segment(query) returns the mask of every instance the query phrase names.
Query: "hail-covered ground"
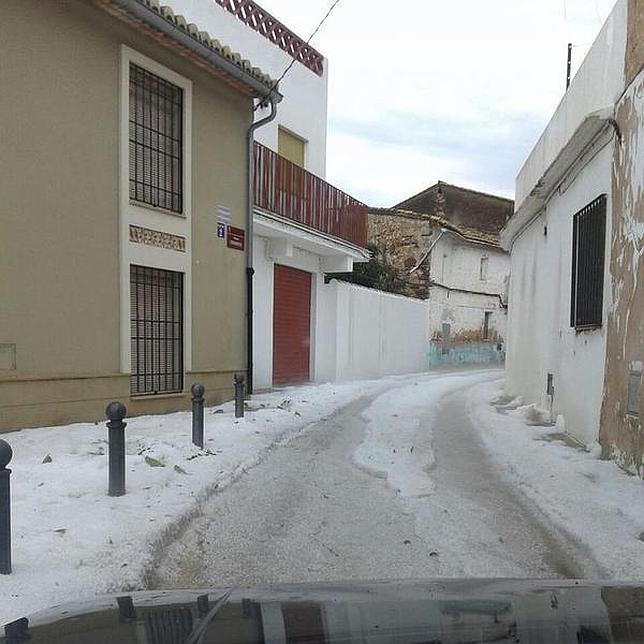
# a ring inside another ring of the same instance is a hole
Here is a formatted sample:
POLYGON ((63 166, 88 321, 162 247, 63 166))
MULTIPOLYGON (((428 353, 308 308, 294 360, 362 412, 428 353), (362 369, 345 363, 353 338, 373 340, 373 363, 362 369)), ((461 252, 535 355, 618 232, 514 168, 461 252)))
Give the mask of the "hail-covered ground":
POLYGON ((206 410, 205 449, 191 445, 189 412, 127 419, 127 495, 117 498, 107 496, 106 428, 102 423, 24 430, 6 436, 14 451, 12 466, 13 574, 0 577, 0 623, 57 604, 107 593, 159 587, 214 586, 287 582, 455 577, 575 577, 631 580, 644 578, 644 487, 638 478, 627 476, 613 464, 574 446, 534 408, 504 397, 501 370, 476 369, 390 377, 372 381, 291 387, 252 397, 244 419, 235 419, 230 404, 206 410))

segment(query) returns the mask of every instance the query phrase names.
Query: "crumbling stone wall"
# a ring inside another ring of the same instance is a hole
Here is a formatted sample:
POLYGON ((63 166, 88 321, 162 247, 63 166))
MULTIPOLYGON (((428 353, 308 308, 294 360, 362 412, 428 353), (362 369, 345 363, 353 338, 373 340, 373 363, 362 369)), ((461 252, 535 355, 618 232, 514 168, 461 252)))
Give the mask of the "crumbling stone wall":
POLYGON ((625 75, 627 86, 638 74, 644 65, 644 3, 640 0, 629 0, 628 9, 627 36, 625 63, 625 75))
POLYGON ((404 295, 421 299, 428 299, 429 279, 430 275, 429 262, 424 262, 422 266, 412 273, 409 272, 419 263, 431 242, 432 229, 430 221, 426 218, 421 216, 370 213, 368 217, 368 240, 378 246, 386 259, 395 269, 398 275, 406 284, 404 295))
POLYGON ((644 70, 644 2, 632 0, 629 4, 628 34, 625 67, 627 78, 639 70, 617 106, 616 119, 622 137, 615 145, 612 184, 612 233, 609 265, 612 288, 612 301, 607 323, 607 348, 600 436, 603 455, 615 459, 625 468, 644 477, 644 437, 642 421, 644 417, 644 386, 640 375, 639 394, 639 413, 628 413, 627 406, 630 373, 644 373, 644 70))

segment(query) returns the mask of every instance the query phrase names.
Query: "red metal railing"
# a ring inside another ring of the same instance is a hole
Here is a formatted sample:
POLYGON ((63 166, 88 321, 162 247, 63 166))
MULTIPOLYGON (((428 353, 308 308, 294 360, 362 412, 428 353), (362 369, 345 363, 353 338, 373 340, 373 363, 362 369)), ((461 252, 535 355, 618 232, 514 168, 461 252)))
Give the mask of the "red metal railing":
POLYGON ((362 247, 366 246, 367 236, 367 206, 313 174, 294 164, 265 146, 255 142, 254 149, 254 200, 257 207, 297 222, 362 247))
POLYGON ((279 21, 261 7, 251 0, 214 0, 220 5, 239 19, 317 74, 321 76, 323 72, 323 56, 279 21))

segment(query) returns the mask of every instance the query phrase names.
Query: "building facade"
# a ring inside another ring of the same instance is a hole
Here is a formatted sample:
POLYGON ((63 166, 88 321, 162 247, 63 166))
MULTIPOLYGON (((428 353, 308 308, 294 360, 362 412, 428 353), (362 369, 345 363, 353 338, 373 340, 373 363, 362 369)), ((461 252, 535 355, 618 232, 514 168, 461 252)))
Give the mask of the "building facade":
POLYGON ((327 66, 325 58, 254 2, 172 0, 162 8, 156 0, 68 0, 54 6, 36 2, 10 3, 2 28, 3 84, 2 121, 11 124, 1 155, 6 230, 0 262, 3 277, 0 294, 9 305, 0 312, 0 429, 101 419, 106 403, 116 398, 126 403, 130 414, 171 411, 189 406, 191 383, 203 382, 208 404, 231 398, 233 374, 248 372, 255 388, 321 379, 334 372, 323 362, 322 295, 325 273, 352 269, 353 261, 366 261, 366 214, 362 204, 324 181, 326 152, 327 66), (267 121, 256 131, 249 154, 248 135, 252 123, 267 121), (40 43, 23 54, 30 32, 40 43), (279 90, 275 80, 294 62, 279 90), (277 101, 281 104, 274 119, 267 118, 277 101), (35 97, 26 109, 24 96, 35 97))
POLYGON ((425 262, 433 262, 434 273, 430 280, 429 301, 430 364, 445 362, 499 362, 503 360, 503 345, 506 334, 507 310, 507 293, 509 274, 509 257, 498 247, 498 241, 478 241, 466 232, 455 232, 442 227, 435 232, 432 240, 435 244, 425 262))
MULTIPOLYGON (((233 43, 242 56, 251 60, 274 78, 279 79, 295 57, 295 62, 280 82, 280 91, 284 98, 280 103, 276 118, 255 132, 255 140, 320 177, 325 178, 326 165, 328 62, 325 57, 258 4, 251 0, 165 0, 174 10, 217 36, 222 42, 233 43)), ((269 107, 256 109, 256 120, 268 115, 269 107)))
POLYGON ((641 192, 641 138, 643 113, 640 99, 642 83, 642 3, 621 1, 616 4, 552 118, 517 177, 516 209, 501 235, 503 246, 511 251, 512 269, 508 339, 507 390, 548 409, 569 434, 587 446, 600 441, 604 456, 612 456, 629 469, 642 473, 641 391, 644 332, 644 298, 638 276, 642 276, 641 255, 644 232, 641 192))
POLYGON ((191 382, 203 382, 209 403, 231 397, 233 373, 245 371, 245 252, 217 234, 216 211, 226 210, 231 227, 244 231, 246 216, 248 154, 245 137, 252 121, 254 100, 272 89, 275 81, 205 32, 151 0, 81 2, 74 0, 46 3, 35 0, 7 0, 0 28, 2 148, 0 154, 3 232, 0 241, 0 430, 102 418, 108 401, 123 400, 131 414, 168 411, 188 407, 191 382))
POLYGON ((512 201, 440 182, 391 209, 371 209, 369 215, 369 239, 377 245, 405 283, 404 294, 429 300, 428 333, 429 337, 428 358, 430 365, 446 362, 489 362, 502 360, 507 314, 507 292, 509 276, 509 256, 499 245, 498 233, 512 210, 512 201))
MULTIPOLYGON (((352 271, 353 262, 366 261, 366 212, 362 204, 324 181, 326 156, 328 62, 323 56, 254 2, 235 0, 170 0, 173 6, 194 21, 236 43, 242 54, 258 62, 266 72, 277 78, 290 67, 279 88, 283 96, 275 118, 256 131, 254 153, 254 225, 252 258, 253 284, 253 323, 252 384, 255 391, 276 385, 328 379, 329 370, 324 367, 323 289, 326 272, 352 271)), ((265 118, 268 107, 256 109, 256 120, 265 118)))

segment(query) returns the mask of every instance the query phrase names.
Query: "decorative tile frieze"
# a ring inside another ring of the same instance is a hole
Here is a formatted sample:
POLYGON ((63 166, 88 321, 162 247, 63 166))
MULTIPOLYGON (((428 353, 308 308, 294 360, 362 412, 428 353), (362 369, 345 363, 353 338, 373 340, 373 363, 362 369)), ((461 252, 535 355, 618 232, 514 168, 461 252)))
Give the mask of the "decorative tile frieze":
POLYGON ((181 252, 185 252, 185 239, 184 237, 133 225, 129 225, 129 238, 130 242, 143 244, 165 249, 181 252))

